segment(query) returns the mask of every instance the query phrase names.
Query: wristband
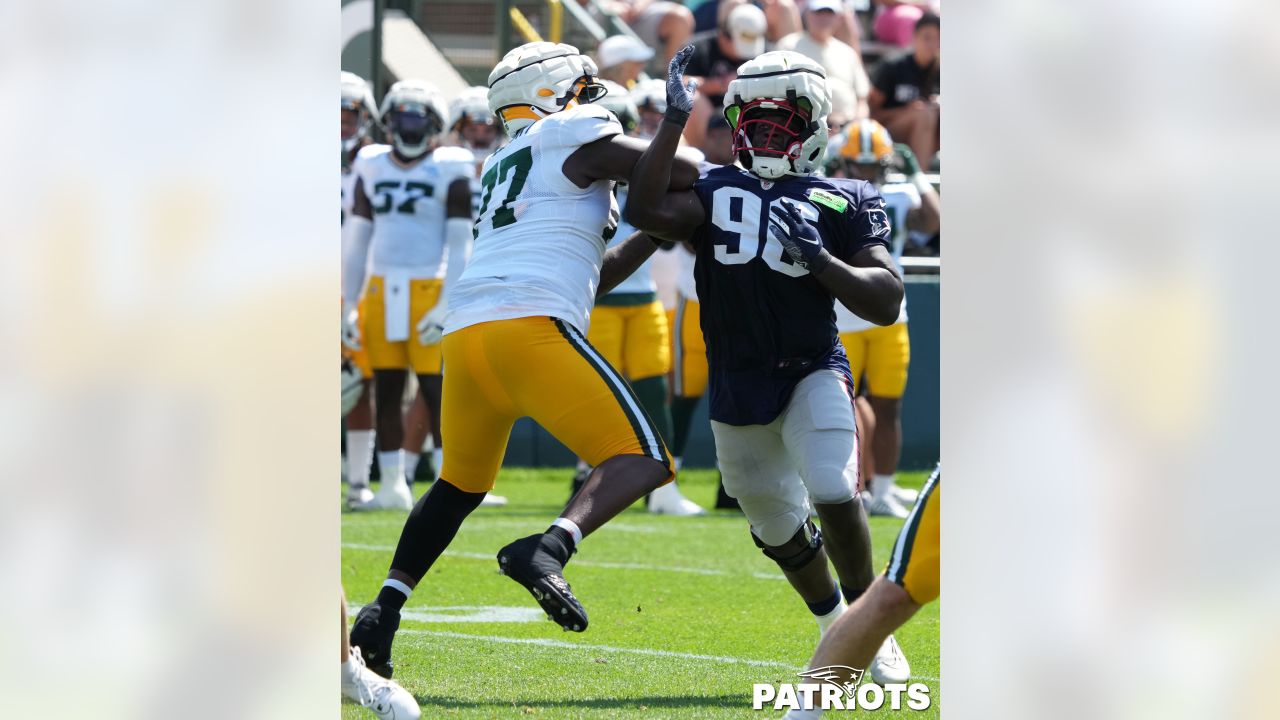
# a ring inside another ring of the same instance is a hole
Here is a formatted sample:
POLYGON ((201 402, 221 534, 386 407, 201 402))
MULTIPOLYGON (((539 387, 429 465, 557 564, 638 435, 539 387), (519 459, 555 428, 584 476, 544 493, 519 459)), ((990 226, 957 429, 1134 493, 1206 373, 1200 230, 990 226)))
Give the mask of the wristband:
POLYGON ((672 106, 668 102, 668 106, 664 113, 664 121, 669 122, 683 128, 687 122, 690 114, 688 111, 681 110, 672 106))

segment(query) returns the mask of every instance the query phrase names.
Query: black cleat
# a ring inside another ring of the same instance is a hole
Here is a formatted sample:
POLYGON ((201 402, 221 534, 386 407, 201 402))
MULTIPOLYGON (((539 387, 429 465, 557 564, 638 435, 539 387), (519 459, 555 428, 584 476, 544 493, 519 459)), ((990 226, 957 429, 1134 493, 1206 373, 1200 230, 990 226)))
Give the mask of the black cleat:
POLYGON ((551 619, 567 631, 582 632, 587 628, 588 620, 586 611, 574 595, 562 573, 563 565, 557 558, 556 551, 567 556, 567 551, 553 535, 535 534, 510 543, 498 552, 499 572, 509 577, 527 589, 551 619))
POLYGON ((350 632, 350 645, 358 648, 368 668, 378 675, 388 679, 392 678, 394 668, 391 658, 391 648, 400 620, 399 612, 381 607, 376 601, 363 607, 358 614, 350 632))

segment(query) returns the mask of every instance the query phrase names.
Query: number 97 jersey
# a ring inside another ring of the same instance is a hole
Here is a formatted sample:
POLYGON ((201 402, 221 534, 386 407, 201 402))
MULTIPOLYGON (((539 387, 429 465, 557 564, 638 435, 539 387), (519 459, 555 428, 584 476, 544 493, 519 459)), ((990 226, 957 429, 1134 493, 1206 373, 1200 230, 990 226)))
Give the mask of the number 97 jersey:
POLYGON ((871 184, 856 180, 798 177, 770 183, 732 165, 710 170, 693 186, 706 212, 705 220, 691 239, 697 251, 694 272, 708 359, 711 419, 731 425, 769 424, 782 412, 798 382, 812 372, 826 368, 849 375, 848 361, 838 340, 834 312, 835 299, 807 270, 795 264, 780 243, 767 231, 770 210, 786 201, 798 207, 807 222, 815 226, 826 250, 845 262, 870 245, 888 246, 890 228, 882 197, 871 184))
POLYGON ((482 193, 471 258, 456 287, 450 291, 449 312, 445 322, 445 334, 483 322, 538 316, 560 318, 586 334, 606 244, 616 230, 618 209, 612 193, 613 181, 598 180, 581 189, 564 175, 565 160, 583 145, 623 132, 621 126, 603 107, 583 105, 550 115, 528 127, 486 160, 482 177, 482 193))

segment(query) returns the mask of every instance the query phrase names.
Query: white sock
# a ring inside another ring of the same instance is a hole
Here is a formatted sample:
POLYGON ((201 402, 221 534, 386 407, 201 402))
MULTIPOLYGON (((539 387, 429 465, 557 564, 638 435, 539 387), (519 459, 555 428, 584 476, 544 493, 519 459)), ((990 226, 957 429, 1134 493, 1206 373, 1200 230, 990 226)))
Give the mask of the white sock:
POLYGON ((560 527, 570 533, 574 540, 575 546, 582 542, 583 536, 581 529, 575 522, 566 518, 560 517, 553 522, 553 526, 560 527))
POLYGON ((404 453, 404 469, 406 480, 411 482, 415 477, 418 464, 421 456, 420 453, 405 450, 404 453))
POLYGON ((401 485, 405 484, 404 473, 404 456, 402 450, 397 449, 392 451, 379 451, 378 458, 381 474, 383 491, 401 485))
POLYGON ((351 682, 356 676, 358 665, 355 660, 349 657, 347 660, 342 663, 342 681, 345 683, 351 682))
POLYGON ((896 477, 896 473, 888 474, 876 474, 873 476, 872 487, 873 496, 878 498, 885 497, 891 490, 895 483, 896 477))
POLYGON ((443 465, 443 449, 438 447, 431 450, 432 461, 434 472, 437 478, 440 477, 443 465))
POLYGON ((354 487, 368 487, 375 436, 375 431, 371 429, 365 430, 348 430, 346 435, 347 443, 347 471, 349 486, 354 487))
POLYGON ((578 471, 590 470, 591 466, 583 459, 579 458, 577 462, 576 469, 578 471))
POLYGON ((843 601, 840 601, 834 609, 825 615, 814 615, 815 619, 820 629, 820 634, 825 635, 830 628, 842 614, 847 607, 843 601))

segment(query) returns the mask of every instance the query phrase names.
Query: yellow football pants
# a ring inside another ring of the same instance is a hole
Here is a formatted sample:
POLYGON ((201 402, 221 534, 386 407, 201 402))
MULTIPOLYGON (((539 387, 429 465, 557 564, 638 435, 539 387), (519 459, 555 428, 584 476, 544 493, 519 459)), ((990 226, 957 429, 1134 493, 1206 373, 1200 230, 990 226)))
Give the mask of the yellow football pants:
POLYGON ((412 368, 416 374, 441 374, 441 344, 424 345, 419 342, 414 324, 438 303, 444 282, 436 279, 415 279, 410 282, 409 340, 391 342, 386 339, 384 291, 384 282, 382 276, 371 276, 369 280, 362 303, 361 317, 363 321, 362 337, 369 364, 374 369, 399 369, 412 368))
POLYGON ((671 350, 668 324, 661 302, 654 302, 638 305, 596 305, 592 312, 588 337, 590 344, 616 369, 630 381, 666 375, 671 368, 671 350))
POLYGON ((904 588, 914 603, 922 605, 936 599, 940 592, 940 469, 935 471, 923 488, 915 505, 898 536, 885 574, 888 579, 904 588))
POLYGON ((644 455, 664 464, 671 478, 672 460, 664 442, 627 383, 574 327, 563 321, 545 316, 481 323, 447 334, 442 344, 446 371, 443 378, 442 431, 444 458, 441 476, 466 492, 488 492, 502 463, 513 422, 522 416, 531 417, 579 457, 594 466, 620 454, 644 455))
POLYGON ((693 398, 701 397, 706 391, 708 380, 708 367, 706 357, 706 348, 700 324, 700 307, 697 301, 678 295, 671 336, 673 345, 672 355, 674 372, 673 393, 676 397, 693 398))
POLYGON ((888 398, 901 398, 904 394, 910 357, 910 347, 907 323, 899 323, 890 326, 876 327, 859 332, 843 333, 839 336, 845 348, 855 382, 860 382, 865 371, 867 391, 873 396, 888 398))

